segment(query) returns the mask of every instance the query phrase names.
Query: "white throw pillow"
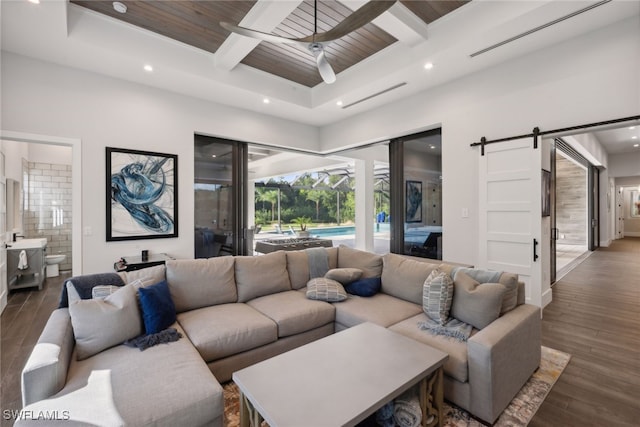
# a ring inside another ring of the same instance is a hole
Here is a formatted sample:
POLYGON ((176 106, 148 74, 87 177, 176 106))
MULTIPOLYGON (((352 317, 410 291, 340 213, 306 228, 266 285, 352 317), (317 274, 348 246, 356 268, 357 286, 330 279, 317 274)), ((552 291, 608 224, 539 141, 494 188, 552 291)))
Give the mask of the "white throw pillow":
POLYGON ((312 279, 308 282, 306 295, 308 299, 325 301, 330 302, 338 302, 347 299, 347 295, 343 285, 334 280, 322 277, 312 279))

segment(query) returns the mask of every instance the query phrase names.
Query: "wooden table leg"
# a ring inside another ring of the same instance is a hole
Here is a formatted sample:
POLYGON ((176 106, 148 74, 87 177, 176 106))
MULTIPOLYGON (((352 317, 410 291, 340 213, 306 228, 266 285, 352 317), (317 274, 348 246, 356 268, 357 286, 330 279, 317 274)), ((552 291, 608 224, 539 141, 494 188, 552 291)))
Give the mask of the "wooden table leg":
POLYGON ((429 376, 424 379, 420 382, 420 388, 419 393, 422 412, 422 427, 443 427, 444 409, 443 400, 443 369, 441 366, 429 376))

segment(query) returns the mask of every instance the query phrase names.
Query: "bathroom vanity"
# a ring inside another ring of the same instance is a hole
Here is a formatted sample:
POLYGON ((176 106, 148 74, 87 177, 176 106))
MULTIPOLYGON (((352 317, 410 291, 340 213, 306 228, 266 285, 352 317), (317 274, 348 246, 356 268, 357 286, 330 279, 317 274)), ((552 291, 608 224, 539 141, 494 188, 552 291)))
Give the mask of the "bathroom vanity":
POLYGON ((41 291, 45 277, 45 261, 47 242, 47 238, 37 238, 33 239, 25 239, 14 242, 7 243, 7 279, 9 289, 16 289, 32 287, 37 287, 41 291), (24 251, 23 259, 21 264, 21 253, 24 251))

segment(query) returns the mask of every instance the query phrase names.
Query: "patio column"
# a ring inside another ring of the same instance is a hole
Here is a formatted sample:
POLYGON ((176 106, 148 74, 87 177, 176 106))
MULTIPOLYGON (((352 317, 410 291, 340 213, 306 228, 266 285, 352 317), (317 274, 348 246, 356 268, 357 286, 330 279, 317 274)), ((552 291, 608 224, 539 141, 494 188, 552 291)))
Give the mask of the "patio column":
POLYGON ((255 226, 255 180, 248 180, 247 187, 247 204, 246 208, 247 212, 247 227, 250 228, 255 226))
POLYGON ((374 251, 374 240, 373 236, 374 228, 374 160, 355 160, 355 220, 356 224, 355 235, 355 248, 372 252, 374 251))

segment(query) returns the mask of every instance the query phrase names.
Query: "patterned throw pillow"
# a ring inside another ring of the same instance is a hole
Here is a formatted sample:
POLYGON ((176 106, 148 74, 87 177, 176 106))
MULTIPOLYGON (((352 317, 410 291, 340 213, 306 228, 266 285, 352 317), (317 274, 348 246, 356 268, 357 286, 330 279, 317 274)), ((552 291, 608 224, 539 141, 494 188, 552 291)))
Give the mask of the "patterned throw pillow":
POLYGON ((308 299, 325 301, 330 302, 338 302, 346 299, 347 295, 342 284, 334 280, 322 277, 311 279, 307 284, 307 290, 306 295, 308 299))
POLYGON ((442 325, 447 321, 451 309, 454 289, 454 284, 449 274, 438 269, 434 269, 428 276, 423 285, 423 310, 428 317, 442 325))

